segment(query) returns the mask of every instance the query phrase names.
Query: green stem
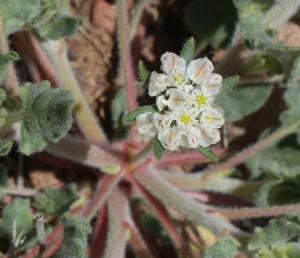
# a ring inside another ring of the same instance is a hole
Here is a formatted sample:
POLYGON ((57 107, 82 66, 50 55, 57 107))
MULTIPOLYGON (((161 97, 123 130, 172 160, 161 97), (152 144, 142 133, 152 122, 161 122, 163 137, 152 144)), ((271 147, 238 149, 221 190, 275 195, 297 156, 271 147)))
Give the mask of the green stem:
POLYGON ((63 87, 72 91, 77 107, 75 108, 77 121, 78 121, 82 131, 88 140, 98 143, 102 144, 108 142, 105 135, 100 127, 96 118, 89 106, 87 102, 75 77, 69 62, 67 56, 66 46, 64 41, 53 41, 47 40, 40 42, 42 48, 43 48, 51 62, 58 76, 63 87))
MULTIPOLYGON (((16 74, 14 66, 12 63, 10 63, 7 68, 7 78, 10 88, 10 94, 13 96, 19 96, 19 85, 16 74)), ((9 53, 9 48, 5 31, 5 25, 2 20, 1 16, 0 15, 0 40, 2 53, 5 54, 9 53)))
POLYGON ((265 27, 269 29, 273 29, 277 28, 281 25, 286 21, 290 19, 294 14, 296 14, 300 6, 300 1, 298 0, 277 0, 275 4, 273 4, 271 8, 268 10, 264 16, 264 20, 263 20, 265 27))

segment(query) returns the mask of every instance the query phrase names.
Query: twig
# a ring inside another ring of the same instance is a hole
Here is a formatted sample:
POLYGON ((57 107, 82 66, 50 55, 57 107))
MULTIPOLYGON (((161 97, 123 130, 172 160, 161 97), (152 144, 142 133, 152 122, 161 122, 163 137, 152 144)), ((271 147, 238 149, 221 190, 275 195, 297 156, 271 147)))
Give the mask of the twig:
POLYGON ((41 257, 44 251, 45 251, 46 243, 46 236, 44 226, 44 218, 41 214, 34 219, 34 225, 36 236, 37 241, 39 246, 40 246, 39 254, 41 257))

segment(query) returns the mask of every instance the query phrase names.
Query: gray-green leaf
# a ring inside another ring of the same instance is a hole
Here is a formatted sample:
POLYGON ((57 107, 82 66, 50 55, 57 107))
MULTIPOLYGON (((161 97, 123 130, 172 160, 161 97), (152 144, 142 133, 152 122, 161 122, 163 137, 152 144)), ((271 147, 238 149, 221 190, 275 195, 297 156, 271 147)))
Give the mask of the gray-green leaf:
POLYGON ((0 140, 0 156, 4 156, 8 154, 10 151, 13 145, 13 142, 9 140, 0 140))
POLYGON ((276 220, 271 220, 266 228, 262 228, 258 227, 255 230, 255 237, 249 242, 248 247, 249 251, 257 250, 263 248, 275 247, 283 244, 287 242, 296 236, 299 236, 300 232, 300 226, 296 223, 289 221, 285 219, 280 219, 276 220))
POLYGON ((147 105, 149 106, 144 106, 130 112, 126 115, 124 117, 122 120, 124 122, 134 122, 136 120, 137 116, 143 113, 148 112, 154 113, 158 112, 158 109, 156 105, 147 105))
MULTIPOLYGON (((17 53, 13 51, 8 52, 10 53, 4 54, 0 54, 0 83, 3 80, 8 64, 13 61, 19 60, 19 57, 17 53)), ((0 5, 1 7, 1 3, 0 5)))
POLYGON ((215 99, 216 97, 216 99, 220 97, 226 93, 231 90, 238 84, 239 80, 239 76, 238 75, 234 75, 236 76, 229 77, 225 79, 222 81, 222 85, 220 91, 216 96, 215 99))
POLYGON ((206 147, 198 146, 197 149, 202 155, 209 159, 213 161, 218 161, 218 159, 216 155, 211 149, 210 147, 206 147))
POLYGON ((203 257, 206 258, 233 258, 238 252, 238 248, 240 245, 238 241, 234 239, 220 239, 205 252, 203 257))
POLYGON ((219 98, 214 102, 221 106, 225 111, 225 119, 228 121, 235 121, 240 119, 256 111, 261 107, 262 107, 269 97, 273 89, 273 84, 269 83, 258 83, 252 84, 242 85, 225 94, 220 98, 219 98))
POLYGON ((164 153, 165 149, 162 145, 160 141, 156 138, 155 139, 153 143, 153 149, 154 155, 156 159, 156 160, 160 160, 162 157, 164 153))
POLYGON ((138 65, 139 75, 139 76, 147 88, 149 87, 150 75, 150 74, 145 67, 143 62, 140 60, 138 65))
POLYGON ((180 53, 180 57, 182 57, 186 62, 187 63, 194 59, 195 47, 195 41, 193 37, 190 37, 185 43, 180 53))
POLYGON ((49 82, 45 81, 38 85, 27 83, 20 91, 24 107, 24 114, 21 131, 22 139, 21 137, 20 151, 27 155, 37 151, 41 151, 46 146, 48 141, 56 142, 65 135, 67 131, 71 128, 72 122, 72 117, 71 110, 75 105, 72 94, 70 91, 62 89, 51 89, 49 82))
POLYGON ((75 215, 66 214, 62 219, 62 223, 64 227, 64 238, 62 243, 59 248, 54 254, 51 258, 60 258, 64 257, 81 258, 87 257, 85 251, 87 244, 87 237, 92 231, 91 226, 82 217, 75 215))
POLYGON ((44 193, 39 193, 39 194, 35 196, 33 205, 38 209, 43 210, 44 210, 46 214, 57 215, 63 215, 69 208, 71 204, 79 198, 77 191, 76 193, 77 188, 75 184, 71 184, 67 186, 59 189, 46 188, 44 193))

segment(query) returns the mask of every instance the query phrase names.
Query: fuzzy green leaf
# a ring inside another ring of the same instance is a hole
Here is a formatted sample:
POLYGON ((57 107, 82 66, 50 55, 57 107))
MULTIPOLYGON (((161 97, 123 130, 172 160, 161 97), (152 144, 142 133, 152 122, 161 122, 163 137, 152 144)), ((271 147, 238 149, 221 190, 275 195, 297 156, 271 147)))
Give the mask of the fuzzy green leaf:
POLYGON ((226 93, 231 90, 236 86, 237 86, 237 85, 239 81, 239 76, 237 75, 235 76, 229 77, 223 80, 222 82, 222 86, 219 93, 215 96, 216 99, 220 97, 226 93))
POLYGON ((82 23, 82 19, 79 17, 74 17, 70 16, 68 11, 66 10, 59 10, 51 21, 37 28, 37 30, 42 37, 47 38, 53 40, 58 40, 66 36, 73 36, 76 32, 78 28, 82 23))
POLYGON ((9 140, 0 140, 0 156, 4 156, 8 154, 10 151, 13 145, 13 142, 9 140))
POLYGON ((45 81, 38 85, 27 83, 20 91, 24 107, 24 116, 21 131, 22 139, 21 137, 20 151, 27 155, 37 151, 41 151, 46 146, 48 141, 56 142, 65 135, 67 131, 71 128, 72 122, 72 117, 71 110, 75 103, 71 92, 63 89, 51 89, 49 82, 45 81))
POLYGON ((273 247, 270 249, 261 249, 256 252, 253 257, 256 258, 281 258, 299 258, 300 256, 300 244, 298 243, 288 243, 290 244, 285 244, 279 247, 273 247))
POLYGON ((211 149, 210 147, 205 147, 199 146, 197 149, 202 155, 209 159, 213 161, 218 161, 218 159, 216 155, 211 149))
POLYGON ((122 120, 124 122, 134 122, 136 120, 137 116, 143 113, 148 112, 154 113, 158 112, 158 109, 156 105, 147 105, 149 106, 144 106, 130 112, 126 115, 124 117, 122 120))
POLYGON ((238 241, 234 239, 220 239, 205 252, 203 257, 206 258, 217 258, 215 257, 222 258, 231 258, 235 256, 238 252, 238 248, 240 245, 238 241))
POLYGON ((144 85, 148 88, 149 86, 150 76, 151 76, 150 74, 145 67, 143 62, 140 60, 138 65, 139 75, 140 79, 143 81, 144 85))
MULTIPOLYGON (((33 237, 34 234, 33 229, 32 217, 30 211, 30 204, 29 200, 21 199, 14 199, 12 203, 6 206, 3 211, 2 220, 0 226, 0 235, 1 239, 5 239, 6 243, 12 241, 13 237, 13 229, 14 221, 15 219, 16 231, 17 236, 22 232, 22 236, 27 236, 23 245, 24 246, 29 239, 33 237)), ((4 242, 0 244, 5 244, 4 242)))
POLYGON ((262 248, 277 247, 280 245, 284 244, 289 241, 296 236, 299 236, 300 232, 300 227, 297 223, 289 221, 285 219, 279 219, 277 220, 271 220, 266 228, 262 228, 258 227, 255 230, 255 237, 249 242, 248 247, 249 251, 257 250, 262 248))
POLYGON ((153 149, 154 155, 156 159, 156 160, 160 160, 162 157, 164 153, 165 149, 162 145, 160 141, 159 142, 158 138, 155 138, 155 139, 153 143, 153 149))
POLYGON ((85 251, 87 244, 87 237, 92 231, 91 227, 82 217, 75 215, 66 214, 62 219, 62 223, 64 227, 64 238, 62 243, 59 248, 54 254, 51 258, 60 258, 67 257, 78 258, 82 258, 87 257, 85 251))
POLYGON ((6 32, 7 36, 13 33, 22 27, 26 24, 30 23, 39 13, 40 12, 41 2, 40 0, 28 0, 24 1, 16 0, 1 0, 0 3, 0 16, 5 27, 6 32))
POLYGON ((67 211, 68 211, 71 204, 79 198, 77 191, 76 193, 77 188, 75 184, 71 184, 63 188, 57 189, 47 188, 45 189, 45 193, 39 193, 39 194, 35 196, 33 205, 38 209, 43 210, 44 210, 46 214, 57 215, 62 215, 67 211))
POLYGON ((277 58, 281 62, 286 76, 286 80, 290 80, 293 75, 291 73, 296 61, 300 54, 300 47, 291 47, 287 46, 282 43, 274 42, 271 37, 267 34, 263 25, 263 18, 264 14, 260 5, 252 1, 248 0, 235 0, 234 2, 239 12, 239 15, 241 19, 240 25, 241 29, 241 36, 244 41, 246 46, 252 49, 256 49, 267 52, 277 58))
POLYGON ((180 57, 182 57, 186 62, 187 63, 194 59, 195 47, 195 41, 193 37, 190 37, 185 43, 180 53, 180 57))
POLYGON ((8 64, 13 61, 19 60, 19 57, 17 53, 13 51, 8 52, 10 53, 4 54, 0 54, 0 83, 3 80, 8 64))
POLYGON ((236 26, 237 20, 237 13, 235 8, 231 0, 194 0, 187 8, 185 17, 187 28, 195 34, 198 42, 199 39, 199 44, 203 46, 210 43, 215 47, 225 47, 231 42, 234 31, 236 26))
POLYGON ((242 85, 225 94, 220 98, 215 101, 216 104, 221 106, 225 111, 225 119, 228 121, 235 121, 240 119, 256 111, 261 107, 262 107, 269 97, 273 89, 273 84, 269 83, 258 83, 252 84, 242 85))

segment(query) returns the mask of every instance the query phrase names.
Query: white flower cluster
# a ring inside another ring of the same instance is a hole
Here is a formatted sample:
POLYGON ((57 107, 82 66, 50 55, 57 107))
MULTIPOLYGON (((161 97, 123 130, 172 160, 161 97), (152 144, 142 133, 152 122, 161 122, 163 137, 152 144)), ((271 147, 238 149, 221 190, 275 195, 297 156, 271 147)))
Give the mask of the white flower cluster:
POLYGON ((161 56, 161 69, 164 73, 160 73, 152 72, 149 85, 149 96, 156 96, 162 94, 157 97, 156 104, 160 112, 155 113, 147 112, 137 116, 137 129, 139 133, 143 135, 154 136, 158 133, 158 138, 165 148, 171 150, 177 150, 179 146, 190 148, 196 148, 199 146, 206 147, 216 143, 220 140, 220 133, 218 129, 224 124, 223 111, 219 106, 213 104, 214 97, 220 90, 222 83, 222 77, 218 74, 212 72, 214 68, 212 63, 206 58, 202 58, 191 61, 187 64, 185 60, 173 53, 167 52, 161 56))

